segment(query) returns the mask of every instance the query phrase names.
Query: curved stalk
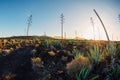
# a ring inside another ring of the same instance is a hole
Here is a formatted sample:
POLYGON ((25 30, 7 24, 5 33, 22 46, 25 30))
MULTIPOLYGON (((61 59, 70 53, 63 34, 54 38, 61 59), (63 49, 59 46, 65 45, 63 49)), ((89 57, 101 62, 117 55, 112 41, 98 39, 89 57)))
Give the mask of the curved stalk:
POLYGON ((100 17, 94 8, 93 10, 97 16, 101 23, 103 27, 108 41, 110 41, 109 36, 105 27, 105 26, 102 21, 100 17))

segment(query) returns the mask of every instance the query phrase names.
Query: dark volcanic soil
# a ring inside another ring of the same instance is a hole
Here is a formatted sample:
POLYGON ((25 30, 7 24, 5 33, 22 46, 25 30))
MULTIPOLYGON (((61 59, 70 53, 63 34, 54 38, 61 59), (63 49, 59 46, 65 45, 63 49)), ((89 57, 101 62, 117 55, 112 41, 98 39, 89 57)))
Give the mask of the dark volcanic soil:
POLYGON ((0 57, 0 80, 75 80, 69 76, 66 71, 66 64, 71 61, 74 57, 73 56, 68 54, 63 50, 58 51, 50 49, 51 50, 43 50, 46 49, 41 46, 37 47, 36 49, 36 53, 32 54, 31 51, 36 47, 31 46, 27 47, 21 48, 17 50, 16 50, 5 56, 0 57), (31 58, 35 57, 33 58, 38 57, 42 60, 41 61, 39 64, 35 63, 37 64, 32 63, 31 58), (51 51, 55 53, 55 55, 50 55, 49 52, 51 51), (65 57, 65 59, 62 58, 65 57), (42 48, 43 48, 44 49, 40 49, 42 48))

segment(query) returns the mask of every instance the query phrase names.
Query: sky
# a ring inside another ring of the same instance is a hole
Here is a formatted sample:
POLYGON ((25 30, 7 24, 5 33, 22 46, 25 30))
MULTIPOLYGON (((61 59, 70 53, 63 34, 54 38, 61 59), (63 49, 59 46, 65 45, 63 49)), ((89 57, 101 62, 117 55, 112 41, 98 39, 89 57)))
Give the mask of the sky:
POLYGON ((120 13, 120 0, 0 0, 0 37, 20 36, 22 36, 26 35, 27 26, 28 26, 27 21, 30 15, 32 14, 32 24, 29 29, 29 35, 35 35, 40 36, 45 34, 46 32, 46 35, 54 37, 55 36, 61 36, 61 21, 60 16, 63 12, 64 18, 64 22, 63 27, 64 31, 62 32, 66 33, 66 38, 75 38, 76 36, 79 37, 90 39, 94 39, 94 34, 95 36, 96 41, 97 39, 106 40, 106 36, 102 26, 98 18, 94 12, 93 9, 95 9, 96 10, 103 21, 108 32, 109 36, 111 40, 120 40, 120 22, 118 18, 118 16, 120 13), (91 21, 90 22, 90 17, 92 17, 94 24, 94 30, 93 32, 93 27, 91 21), (74 34, 77 33, 76 35, 74 34))

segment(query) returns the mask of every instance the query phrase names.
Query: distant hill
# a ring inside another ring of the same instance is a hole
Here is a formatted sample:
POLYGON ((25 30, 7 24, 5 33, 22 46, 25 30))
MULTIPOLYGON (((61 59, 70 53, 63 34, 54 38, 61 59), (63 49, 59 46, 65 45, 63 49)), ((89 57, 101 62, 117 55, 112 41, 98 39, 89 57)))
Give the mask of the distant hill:
POLYGON ((86 40, 88 39, 77 37, 73 39, 80 40, 86 40))
MULTIPOLYGON (((10 37, 6 37, 0 38, 0 40, 3 39, 39 39, 43 40, 48 39, 59 39, 60 41, 61 37, 59 36, 52 37, 48 36, 14 36, 10 37)), ((78 38, 66 38, 66 40, 88 40, 84 38, 76 37, 78 38)), ((65 38, 64 37, 64 39, 65 39, 65 38)))
POLYGON ((45 36, 14 36, 10 37, 6 37, 0 38, 1 39, 32 39, 36 38, 41 39, 55 39, 53 37, 45 36))

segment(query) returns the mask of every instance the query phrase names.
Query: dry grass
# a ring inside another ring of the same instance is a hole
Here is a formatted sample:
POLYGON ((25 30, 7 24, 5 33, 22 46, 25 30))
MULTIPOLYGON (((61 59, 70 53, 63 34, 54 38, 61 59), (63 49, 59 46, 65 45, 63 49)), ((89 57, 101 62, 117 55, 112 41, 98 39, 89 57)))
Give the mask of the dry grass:
POLYGON ((13 74, 10 73, 6 75, 2 75, 2 78, 1 76, 0 80, 12 80, 12 78, 13 78, 17 75, 13 74))
POLYGON ((35 58, 31 58, 33 64, 34 63, 40 63, 41 62, 41 58, 37 57, 33 57, 35 58))
POLYGON ((32 68, 35 72, 39 72, 39 68, 42 67, 43 67, 43 61, 42 63, 41 58, 37 57, 33 57, 35 58, 31 58, 32 64, 32 68))
POLYGON ((2 51, 6 53, 4 54, 8 54, 13 51, 10 49, 6 49, 2 51))
POLYGON ((53 51, 51 51, 47 53, 51 56, 55 56, 55 52, 53 51))
POLYGON ((34 49, 30 51, 32 52, 30 53, 35 54, 37 52, 36 49, 34 49))
POLYGON ((68 74, 72 75, 76 72, 74 71, 79 71, 80 70, 82 66, 86 66, 87 68, 90 64, 89 59, 85 57, 81 56, 77 57, 79 58, 76 58, 69 63, 68 63, 66 68, 68 73, 68 74))

